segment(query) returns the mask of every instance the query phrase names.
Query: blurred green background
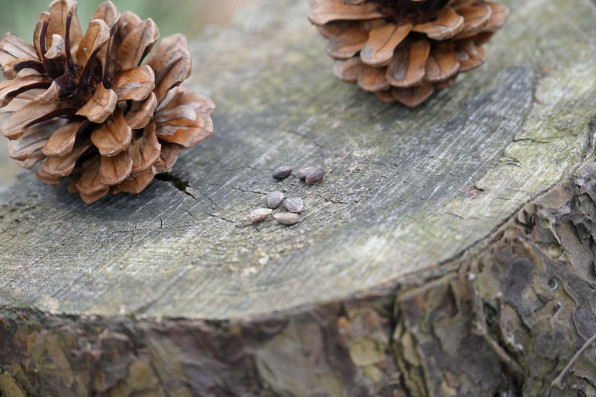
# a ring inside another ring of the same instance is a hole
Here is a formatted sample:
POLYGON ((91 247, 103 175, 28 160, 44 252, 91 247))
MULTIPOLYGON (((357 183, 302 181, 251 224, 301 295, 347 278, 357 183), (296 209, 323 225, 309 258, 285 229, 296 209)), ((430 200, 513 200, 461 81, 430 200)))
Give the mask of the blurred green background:
MULTIPOLYGON (((240 7, 255 1, 253 0, 111 0, 121 12, 129 10, 134 12, 144 19, 151 17, 156 22, 162 38, 175 33, 184 33, 190 39, 198 35, 205 26, 210 24, 226 26, 231 24, 235 11, 240 7)), ((4 36, 4 32, 11 32, 18 35, 31 44, 34 29, 39 18, 40 13, 47 10, 51 0, 0 0, 0 37, 4 36)), ((8 157, 6 144, 8 140, 0 135, 0 183, 6 183, 12 181, 17 173, 23 171, 8 157)), ((96 8, 104 0, 79 0, 78 5, 78 14, 81 26, 85 30, 96 8)), ((2 77, 0 71, 0 82, 2 77)))
MULTIPOLYGON (((143 19, 150 17, 156 22, 162 37, 175 33, 184 33, 190 38, 196 36, 206 24, 226 25, 230 24, 233 12, 241 6, 249 3, 253 0, 172 0, 168 1, 160 0, 112 0, 121 12, 129 10, 135 12, 143 19)), ((3 10, 0 14, 0 24, 1 36, 8 31, 18 35, 27 41, 31 42, 34 28, 41 12, 46 11, 51 0, 0 0, 0 5, 3 10)), ((97 6, 104 1, 98 0, 80 0, 78 4, 78 13, 82 28, 85 30, 87 25, 97 6)))

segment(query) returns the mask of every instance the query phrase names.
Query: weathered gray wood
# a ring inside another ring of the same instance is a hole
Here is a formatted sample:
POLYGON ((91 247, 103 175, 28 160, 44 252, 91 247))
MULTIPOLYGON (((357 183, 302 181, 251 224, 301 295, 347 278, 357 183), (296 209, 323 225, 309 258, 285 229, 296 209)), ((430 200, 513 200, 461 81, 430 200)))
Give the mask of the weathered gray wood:
MULTIPOLYGON (((0 291, 7 344, 0 346, 0 364, 10 375, 0 379, 0 391, 12 382, 31 394, 82 395, 90 390, 100 393, 119 387, 124 394, 146 389, 173 395, 349 395, 431 395, 481 395, 510 389, 541 396, 557 373, 565 365, 590 332, 568 333, 560 351, 525 362, 532 345, 530 336, 522 341, 523 353, 503 341, 471 332, 477 322, 496 332, 492 317, 483 324, 475 300, 503 309, 495 294, 507 295, 513 282, 504 276, 499 292, 487 281, 511 271, 505 264, 484 275, 474 265, 489 269, 501 258, 493 253, 505 229, 520 234, 513 218, 521 206, 575 172, 593 149, 589 122, 596 112, 596 10, 589 0, 505 0, 512 10, 511 22, 488 45, 489 62, 416 110, 383 104, 355 87, 334 80, 322 40, 305 19, 307 5, 302 2, 265 0, 243 12, 235 29, 210 31, 194 44, 194 86, 218 103, 215 137, 182 155, 169 179, 190 184, 182 191, 167 181, 156 181, 140 197, 118 196, 88 207, 61 187, 42 187, 31 174, 19 174, 18 183, 0 194, 0 291), (264 202, 266 193, 282 189, 305 200, 307 206, 302 223, 289 229, 270 221, 256 227, 237 227, 244 216, 264 202), (322 165, 328 173, 323 184, 309 187, 292 178, 280 183, 271 178, 272 169, 282 165, 322 165), (478 361, 459 362, 442 342, 448 339, 461 332, 460 351, 477 354, 478 361), (456 331, 429 313, 456 310, 456 331), (458 372, 449 376, 438 357, 451 357, 458 372), (121 360, 101 362, 101 352, 117 351, 121 360), (487 285, 469 284, 467 274, 480 275, 487 285), (436 324, 448 330, 429 332, 421 324, 436 324), (60 363, 67 374, 61 377, 50 370, 60 363), (76 351, 85 365, 60 352, 76 351), (143 387, 134 384, 131 373, 143 377, 143 387), (38 347, 24 347, 27 337, 38 347), (543 368, 546 356, 554 368, 543 368), (31 381, 31 370, 43 375, 31 381)), ((571 261, 581 285, 593 290, 594 268, 571 261)), ((530 329, 533 312, 514 296, 514 309, 530 329)), ((572 257, 573 245, 560 242, 557 249, 572 257)), ((568 185, 561 203, 574 199, 574 186, 568 185)), ((589 329, 591 319, 585 316, 574 323, 589 329)), ((589 302, 575 304, 585 310, 596 310, 589 302)))
POLYGON ((594 107, 596 83, 592 78, 595 63, 593 8, 587 1, 562 2, 555 7, 535 0, 513 5, 512 21, 489 48, 490 60, 485 67, 464 77, 454 89, 440 93, 425 106, 413 111, 376 102, 371 96, 334 80, 318 34, 305 19, 305 3, 275 2, 244 13, 243 24, 236 29, 207 35, 194 46, 195 70, 193 81, 198 90, 211 96, 220 107, 215 119, 216 137, 185 154, 172 173, 191 184, 190 196, 163 182, 155 182, 148 192, 138 197, 120 196, 88 208, 62 186, 56 189, 43 187, 30 175, 19 177, 18 187, 3 195, 2 248, 0 260, 11 265, 3 267, 0 290, 8 304, 74 314, 177 316, 227 319, 284 310, 344 297, 447 260, 485 236, 531 196, 553 184, 586 153, 587 123, 594 107), (300 227, 286 229, 271 221, 258 228, 237 228, 237 224, 248 212, 262 203, 264 194, 282 187, 305 199, 308 207, 300 227), (306 187, 292 179, 277 184, 270 176, 272 169, 282 165, 323 165, 328 174, 323 186, 306 187), (546 66, 552 71, 539 75, 546 66))

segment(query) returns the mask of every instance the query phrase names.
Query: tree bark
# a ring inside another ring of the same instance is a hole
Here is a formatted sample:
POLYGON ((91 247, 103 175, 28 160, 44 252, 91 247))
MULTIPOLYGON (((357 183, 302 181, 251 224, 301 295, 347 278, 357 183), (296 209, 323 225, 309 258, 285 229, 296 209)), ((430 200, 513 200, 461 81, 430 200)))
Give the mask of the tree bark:
POLYGON ((41 185, 30 172, 0 191, 0 394, 8 396, 488 396, 596 396, 596 226, 596 168, 593 137, 596 130, 596 8, 590 0, 506 0, 512 11, 510 22, 487 46, 488 62, 415 110, 378 102, 374 96, 333 79, 324 41, 306 19, 307 2, 263 0, 241 12, 234 28, 209 30, 192 45, 194 61, 193 88, 216 100, 215 137, 183 154, 172 172, 161 176, 141 196, 116 196, 86 207, 62 185, 53 188, 41 185), (288 229, 270 220, 243 228, 242 219, 276 189, 306 200, 301 223, 288 229), (292 176, 281 183, 270 176, 274 168, 286 164, 296 167, 319 165, 327 171, 323 184, 309 187, 292 176))

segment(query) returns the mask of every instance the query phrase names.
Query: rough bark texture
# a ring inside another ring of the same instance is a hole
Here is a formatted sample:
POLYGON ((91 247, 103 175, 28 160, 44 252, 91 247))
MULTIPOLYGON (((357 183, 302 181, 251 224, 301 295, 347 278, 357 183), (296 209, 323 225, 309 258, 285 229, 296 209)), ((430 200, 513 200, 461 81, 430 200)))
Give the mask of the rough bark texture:
POLYGON ((218 103, 215 138, 184 154, 173 172, 157 181, 140 197, 113 197, 87 208, 61 186, 55 189, 40 185, 30 173, 19 178, 19 184, 0 193, 0 323, 0 393, 7 396, 193 396, 495 396, 596 396, 596 276, 595 259, 596 167, 593 159, 596 104, 596 8, 589 0, 506 0, 512 11, 511 22, 488 46, 489 62, 415 111, 380 103, 372 96, 332 79, 323 41, 305 19, 307 4, 286 0, 265 0, 246 10, 234 29, 209 31, 195 45, 195 86, 218 103), (263 203, 265 193, 282 189, 307 201, 302 223, 289 229, 269 221, 257 227, 238 227, 242 217, 263 203), (309 188, 293 178, 276 183, 270 172, 281 165, 323 165, 328 174, 323 184, 309 188))

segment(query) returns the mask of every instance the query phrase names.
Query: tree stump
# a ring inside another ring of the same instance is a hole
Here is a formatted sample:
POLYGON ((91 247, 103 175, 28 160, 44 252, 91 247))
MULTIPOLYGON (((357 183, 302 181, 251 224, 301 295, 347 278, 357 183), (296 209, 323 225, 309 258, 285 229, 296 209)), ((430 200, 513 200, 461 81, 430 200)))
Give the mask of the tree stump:
POLYGON ((5 396, 541 396, 596 396, 596 245, 596 168, 593 145, 596 123, 596 5, 589 0, 506 0, 512 11, 510 22, 487 47, 489 62, 415 110, 378 102, 374 96, 334 79, 322 39, 306 19, 307 2, 263 0, 241 12, 234 28, 208 30, 194 45, 194 87, 217 102, 214 138, 183 154, 177 166, 139 196, 115 196, 88 207, 67 192, 64 184, 52 189, 37 182, 33 173, 23 173, 0 193, 0 393, 5 396), (306 209, 298 226, 284 227, 270 219, 256 226, 241 227, 241 220, 252 210, 263 205, 267 193, 277 190, 305 199, 306 209), (307 186, 292 176, 281 183, 271 177, 272 169, 282 165, 321 165, 327 176, 321 185, 307 186))

